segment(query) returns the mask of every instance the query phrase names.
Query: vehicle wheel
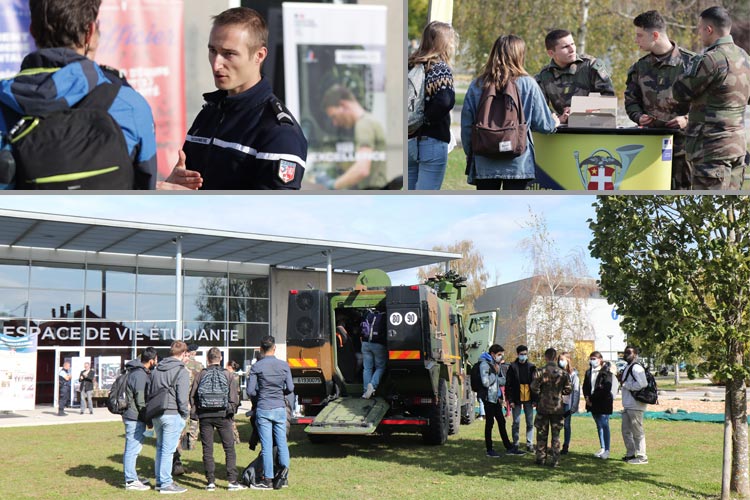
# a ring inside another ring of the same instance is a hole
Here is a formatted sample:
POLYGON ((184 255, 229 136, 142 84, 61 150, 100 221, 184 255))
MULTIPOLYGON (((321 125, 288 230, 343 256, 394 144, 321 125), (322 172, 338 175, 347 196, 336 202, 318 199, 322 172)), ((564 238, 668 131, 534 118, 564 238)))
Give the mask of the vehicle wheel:
POLYGON ((458 388, 459 386, 457 378, 453 378, 451 386, 448 393, 449 413, 449 426, 448 435, 457 435, 460 429, 460 414, 459 395, 458 388))
POLYGON ((471 392, 471 396, 466 404, 461 406, 461 424, 468 425, 472 424, 475 419, 475 414, 476 394, 473 392, 471 392))
POLYGON ((429 422, 427 429, 423 433, 423 440, 425 444, 432 445, 443 445, 447 440, 450 416, 447 384, 444 379, 440 379, 438 387, 438 401, 434 404, 430 406, 427 415, 429 422))

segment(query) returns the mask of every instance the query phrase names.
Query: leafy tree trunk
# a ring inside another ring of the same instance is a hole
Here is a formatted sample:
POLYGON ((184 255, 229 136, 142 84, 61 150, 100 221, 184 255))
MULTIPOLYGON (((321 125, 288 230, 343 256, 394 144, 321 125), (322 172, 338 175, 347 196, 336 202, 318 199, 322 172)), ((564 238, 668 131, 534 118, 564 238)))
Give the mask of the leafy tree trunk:
MULTIPOLYGON (((748 473, 748 438, 746 386, 743 378, 734 377, 727 382, 726 389, 727 406, 730 411, 733 432, 732 437, 732 464, 730 486, 731 491, 738 494, 743 498, 750 498, 750 481, 748 473)), ((732 356, 736 363, 742 364, 743 354, 742 344, 736 341, 731 341, 732 356)))

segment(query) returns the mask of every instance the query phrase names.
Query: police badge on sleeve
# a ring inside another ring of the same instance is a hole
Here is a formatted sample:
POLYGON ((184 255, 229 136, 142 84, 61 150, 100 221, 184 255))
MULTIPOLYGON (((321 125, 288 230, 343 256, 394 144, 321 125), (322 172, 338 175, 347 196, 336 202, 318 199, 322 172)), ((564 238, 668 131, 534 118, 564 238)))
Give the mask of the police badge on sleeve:
POLYGON ((294 180, 297 166, 297 164, 291 161, 285 160, 280 160, 279 165, 278 172, 278 176, 285 184, 290 182, 294 180))

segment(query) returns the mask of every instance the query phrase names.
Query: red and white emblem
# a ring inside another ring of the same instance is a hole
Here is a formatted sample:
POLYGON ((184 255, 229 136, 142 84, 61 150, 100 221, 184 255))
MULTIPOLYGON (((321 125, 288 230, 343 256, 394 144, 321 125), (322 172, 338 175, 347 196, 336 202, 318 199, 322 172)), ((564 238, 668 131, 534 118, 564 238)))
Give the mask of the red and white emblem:
POLYGON ((589 176, 589 180, 587 190, 614 190, 613 177, 614 177, 615 169, 609 166, 591 166, 587 169, 589 176))
POLYGON ((297 165, 293 162, 285 160, 280 160, 278 172, 279 177, 284 183, 288 183, 294 180, 297 165))

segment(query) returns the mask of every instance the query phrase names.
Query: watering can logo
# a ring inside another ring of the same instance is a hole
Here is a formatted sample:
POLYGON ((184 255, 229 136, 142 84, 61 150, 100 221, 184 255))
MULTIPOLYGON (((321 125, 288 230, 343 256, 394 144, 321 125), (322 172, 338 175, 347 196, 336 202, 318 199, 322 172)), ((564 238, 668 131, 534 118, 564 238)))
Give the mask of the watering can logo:
POLYGON ((590 156, 582 161, 579 161, 579 151, 573 151, 582 185, 587 190, 619 190, 622 181, 634 158, 644 149, 644 145, 627 145, 619 147, 615 150, 621 160, 616 159, 609 151, 603 148, 596 149, 590 156))

